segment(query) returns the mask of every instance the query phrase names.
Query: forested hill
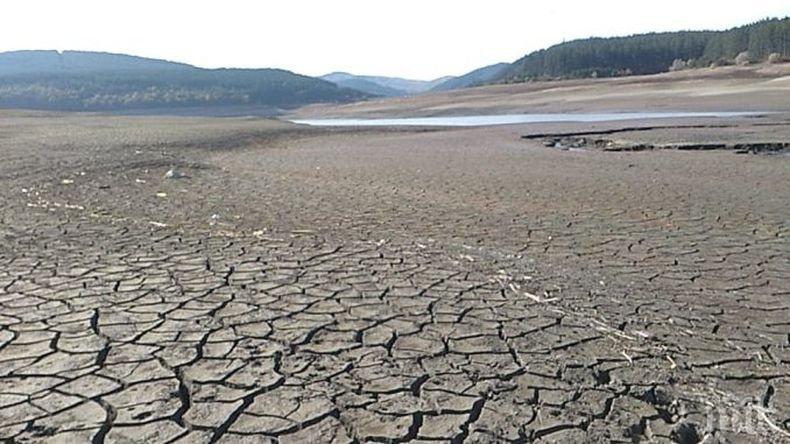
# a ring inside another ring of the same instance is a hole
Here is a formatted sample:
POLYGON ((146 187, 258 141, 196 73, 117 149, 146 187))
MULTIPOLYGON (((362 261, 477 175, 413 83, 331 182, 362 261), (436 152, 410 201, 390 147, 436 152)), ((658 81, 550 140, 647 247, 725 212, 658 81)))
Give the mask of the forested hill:
POLYGON ((52 50, 35 50, 31 51, 17 51, 0 53, 0 75, 34 73, 70 73, 112 71, 133 71, 137 72, 152 71, 198 69, 191 65, 169 61, 118 54, 82 51, 66 51, 60 52, 52 50))
POLYGON ((451 78, 433 87, 430 91, 446 91, 482 85, 487 83, 499 77, 510 65, 506 63, 499 63, 479 68, 460 76, 451 78))
POLYGON ((774 60, 790 57, 790 18, 764 20, 756 23, 724 31, 691 31, 643 34, 624 37, 583 39, 567 42, 534 52, 517 61, 496 80, 503 82, 513 82, 542 79, 601 77, 635 74, 653 74, 667 71, 674 65, 675 69, 690 67, 701 67, 713 64, 730 64, 740 62, 774 60))
POLYGON ((0 107, 55 110, 104 111, 214 107, 243 107, 260 106, 274 108, 289 108, 317 102, 343 103, 368 98, 367 94, 354 90, 340 87, 330 82, 275 69, 202 69, 190 65, 123 55, 86 52, 21 51, 0 54, 0 107))

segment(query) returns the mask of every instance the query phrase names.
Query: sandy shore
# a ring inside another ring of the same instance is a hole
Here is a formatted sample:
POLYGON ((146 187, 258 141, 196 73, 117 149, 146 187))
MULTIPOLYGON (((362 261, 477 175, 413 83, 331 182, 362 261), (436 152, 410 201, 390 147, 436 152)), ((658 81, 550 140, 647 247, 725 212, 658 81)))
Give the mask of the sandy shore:
MULTIPOLYGON (((790 435, 790 225, 790 156, 737 154, 731 150, 608 152, 590 147, 568 150, 544 147, 543 138, 521 139, 521 135, 645 128, 605 136, 622 143, 790 141, 790 119, 786 113, 754 118, 510 126, 468 129, 318 129, 259 119, 156 118, 1 112, 0 127, 0 439, 62 442, 275 442, 506 442, 697 442, 706 438, 743 442, 778 442, 790 435), (164 179, 171 168, 187 177, 164 179)), ((779 108, 781 100, 765 97, 748 105, 758 109, 779 108)))

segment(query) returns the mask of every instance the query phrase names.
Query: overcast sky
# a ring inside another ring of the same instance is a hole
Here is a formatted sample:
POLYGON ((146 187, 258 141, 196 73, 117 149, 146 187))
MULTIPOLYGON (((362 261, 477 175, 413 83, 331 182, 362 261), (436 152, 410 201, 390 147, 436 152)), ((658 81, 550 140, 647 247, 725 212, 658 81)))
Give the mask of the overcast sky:
POLYGON ((514 60, 531 51, 576 38, 688 29, 724 29, 771 16, 790 16, 790 0, 666 0, 650 1, 628 0, 556 0, 533 2, 522 0, 451 1, 439 0, 327 0, 223 1, 152 0, 3 0, 0 4, 0 51, 27 49, 73 49, 116 52, 185 62, 204 67, 278 67, 309 75, 319 75, 334 71, 428 79, 446 75, 456 75, 491 63, 514 60))

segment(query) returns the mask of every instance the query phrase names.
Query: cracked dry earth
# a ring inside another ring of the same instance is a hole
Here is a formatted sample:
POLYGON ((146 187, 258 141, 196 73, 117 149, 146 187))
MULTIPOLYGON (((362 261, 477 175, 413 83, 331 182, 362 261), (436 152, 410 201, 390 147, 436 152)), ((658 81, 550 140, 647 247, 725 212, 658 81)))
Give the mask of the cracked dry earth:
MULTIPOLYGON (((603 153, 558 151, 520 140, 525 127, 463 130, 321 131, 261 120, 136 118, 5 113, 0 120, 0 240, 0 438, 13 442, 778 442, 790 437, 790 211, 790 158, 690 152, 603 153), (172 166, 189 176, 180 180, 162 179, 172 166)), ((760 129, 743 120, 743 133, 753 134, 760 129)))

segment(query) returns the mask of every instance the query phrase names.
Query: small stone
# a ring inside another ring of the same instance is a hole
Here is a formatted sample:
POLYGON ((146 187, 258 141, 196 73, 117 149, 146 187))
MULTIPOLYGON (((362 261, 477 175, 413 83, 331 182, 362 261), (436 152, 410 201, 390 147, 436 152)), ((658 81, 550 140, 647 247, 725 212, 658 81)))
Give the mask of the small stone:
POLYGON ((180 179, 186 177, 184 174, 179 171, 175 169, 169 169, 165 174, 165 179, 180 179))

